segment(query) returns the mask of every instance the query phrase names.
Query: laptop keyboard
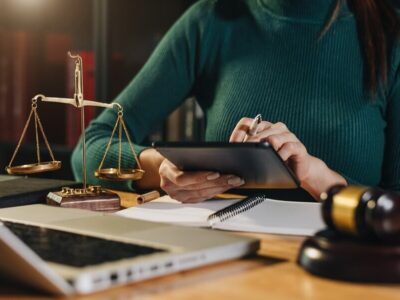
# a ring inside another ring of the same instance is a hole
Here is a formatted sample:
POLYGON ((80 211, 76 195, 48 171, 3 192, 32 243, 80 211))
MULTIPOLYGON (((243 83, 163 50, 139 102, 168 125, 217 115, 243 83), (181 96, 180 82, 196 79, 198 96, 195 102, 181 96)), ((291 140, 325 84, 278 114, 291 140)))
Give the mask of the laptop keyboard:
POLYGON ((77 267, 82 267, 120 260, 134 257, 147 255, 159 252, 165 252, 166 250, 135 244, 114 241, 88 236, 35 226, 4 221, 3 224, 39 256, 46 261, 77 267))

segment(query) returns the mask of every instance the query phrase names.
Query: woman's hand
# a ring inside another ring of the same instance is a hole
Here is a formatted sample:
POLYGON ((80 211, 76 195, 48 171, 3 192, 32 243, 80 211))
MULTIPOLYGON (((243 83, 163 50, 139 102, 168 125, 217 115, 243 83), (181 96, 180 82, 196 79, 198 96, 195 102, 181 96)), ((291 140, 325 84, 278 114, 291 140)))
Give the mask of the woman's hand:
POLYGON ((159 169, 160 181, 160 187, 173 198, 179 201, 190 203, 200 202, 211 198, 230 189, 244 184, 244 181, 239 177, 232 175, 224 175, 214 172, 203 171, 199 172, 185 172, 177 168, 173 163, 166 159, 164 159, 161 164, 159 169))
MULTIPOLYGON (((298 138, 288 129, 286 125, 280 122, 276 123, 271 123, 263 120, 258 126, 256 134, 247 138, 246 142, 268 142, 277 152, 293 171, 301 183, 302 188, 306 190, 317 200, 320 194, 325 191, 331 186, 335 184, 347 184, 346 180, 340 175, 327 167, 323 161, 311 155, 307 152, 306 148, 298 138)), ((248 118, 242 118, 236 126, 230 137, 230 142, 242 142, 246 136, 250 125, 254 119, 248 118)))

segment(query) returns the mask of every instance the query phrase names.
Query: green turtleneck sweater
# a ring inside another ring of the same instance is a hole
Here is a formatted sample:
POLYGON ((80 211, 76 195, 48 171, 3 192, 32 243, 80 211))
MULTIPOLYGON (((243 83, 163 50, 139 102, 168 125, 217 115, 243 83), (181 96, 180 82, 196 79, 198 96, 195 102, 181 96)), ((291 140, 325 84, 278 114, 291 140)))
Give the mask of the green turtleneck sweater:
MULTIPOLYGON (((259 113, 270 122, 283 122, 305 145, 309 153, 321 159, 332 169, 343 175, 349 182, 400 190, 400 105, 399 50, 393 51, 387 91, 378 93, 376 99, 370 99, 363 87, 363 63, 356 28, 355 19, 348 7, 344 6, 338 18, 327 33, 319 39, 319 33, 330 10, 331 0, 243 0, 241 6, 234 8, 233 1, 203 0, 193 5, 176 23, 165 36, 140 72, 115 100, 124 107, 124 117, 139 152, 145 148, 141 145, 146 136, 189 96, 195 96, 205 113, 206 127, 205 137, 209 141, 227 141, 235 125, 243 116, 252 117, 259 113)), ((100 162, 116 119, 116 110, 106 110, 93 121, 87 130, 88 182, 99 183, 93 174, 100 162)), ((77 146, 72 158, 72 164, 77 180, 81 179, 81 145, 77 146)), ((118 164, 118 146, 116 139, 107 158, 107 166, 118 164)), ((124 164, 132 166, 133 160, 127 142, 123 143, 124 164)), ((101 183, 106 186, 132 189, 132 183, 101 183)))

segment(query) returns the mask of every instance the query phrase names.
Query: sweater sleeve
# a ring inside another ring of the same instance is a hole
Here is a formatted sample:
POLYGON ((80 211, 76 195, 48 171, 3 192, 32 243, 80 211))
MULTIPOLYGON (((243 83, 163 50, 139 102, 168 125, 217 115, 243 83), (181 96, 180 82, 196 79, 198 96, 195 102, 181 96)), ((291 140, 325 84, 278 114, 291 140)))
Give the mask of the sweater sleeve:
MULTIPOLYGON (((137 154, 146 148, 142 143, 148 134, 157 126, 192 93, 196 78, 201 71, 200 56, 205 56, 200 45, 207 44, 205 33, 209 25, 213 2, 209 0, 203 0, 192 6, 173 26, 166 34, 141 70, 114 101, 121 104, 124 110, 124 119, 135 146, 135 150, 137 154)), ((132 190, 132 182, 112 182, 100 181, 94 176, 94 172, 100 164, 117 117, 117 111, 112 109, 106 109, 89 126, 86 131, 87 161, 87 168, 88 184, 100 184, 106 187, 119 189, 132 190)), ((82 181, 82 142, 79 142, 72 155, 72 168, 76 179, 82 181)), ((118 166, 118 132, 114 137, 103 167, 118 166)), ((135 167, 135 160, 125 137, 122 144, 122 167, 129 168, 135 167)))
POLYGON ((390 190, 400 191, 400 67, 398 67, 394 79, 395 77, 388 99, 388 103, 386 111, 386 121, 387 125, 385 135, 385 150, 384 159, 382 167, 382 172, 381 187, 390 190))

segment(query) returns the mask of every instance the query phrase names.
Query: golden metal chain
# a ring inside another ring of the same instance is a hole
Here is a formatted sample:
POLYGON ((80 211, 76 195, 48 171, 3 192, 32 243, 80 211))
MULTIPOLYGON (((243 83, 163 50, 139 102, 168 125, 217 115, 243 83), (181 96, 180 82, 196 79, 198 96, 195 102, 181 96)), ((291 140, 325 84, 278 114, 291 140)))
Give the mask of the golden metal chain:
POLYGON ((127 128, 125 123, 123 119, 123 112, 122 107, 119 107, 118 115, 117 120, 112 131, 111 136, 106 147, 106 149, 98 169, 102 169, 104 163, 110 147, 117 128, 118 127, 118 162, 118 173, 122 172, 121 171, 122 153, 122 129, 123 129, 127 138, 129 145, 130 149, 139 168, 142 169, 141 165, 139 161, 132 142, 127 128))
POLYGON ((26 135, 26 132, 31 121, 32 117, 33 114, 34 116, 35 128, 36 150, 37 161, 39 164, 41 163, 40 150, 39 131, 40 130, 44 140, 47 148, 51 157, 52 161, 55 161, 54 155, 51 149, 43 128, 40 118, 37 112, 37 99, 33 98, 35 99, 32 99, 32 107, 26 123, 25 124, 23 131, 19 140, 8 167, 11 167, 14 160, 18 152, 23 140, 26 135))
POLYGON ((32 104, 32 108, 29 115, 28 119, 25 125, 21 136, 18 142, 17 146, 15 150, 8 166, 9 167, 11 167, 16 155, 17 154, 19 149, 26 134, 26 132, 33 114, 36 109, 36 105, 34 108, 34 104, 32 104))
POLYGON ((41 160, 40 157, 40 144, 38 132, 38 116, 36 108, 34 110, 35 131, 36 145, 36 151, 37 161, 40 165, 41 160))
POLYGON ((118 162, 118 173, 122 172, 121 171, 121 165, 122 147, 122 115, 119 114, 118 119, 119 117, 119 145, 118 162))
POLYGON ((39 128, 41 132, 47 148, 51 157, 52 161, 55 161, 55 158, 53 153, 50 147, 49 143, 47 139, 47 136, 45 135, 43 127, 40 119, 39 116, 36 111, 35 112, 37 119, 39 127, 39 128))
POLYGON ((129 133, 125 124, 124 120, 121 117, 121 122, 125 132, 130 147, 133 155, 139 168, 142 169, 138 158, 134 148, 134 144, 133 144, 129 135, 129 133))
POLYGON ((102 169, 104 162, 110 147, 111 146, 112 140, 116 130, 119 123, 119 117, 118 117, 112 132, 111 136, 109 140, 104 154, 101 162, 99 166, 99 169, 102 169))

